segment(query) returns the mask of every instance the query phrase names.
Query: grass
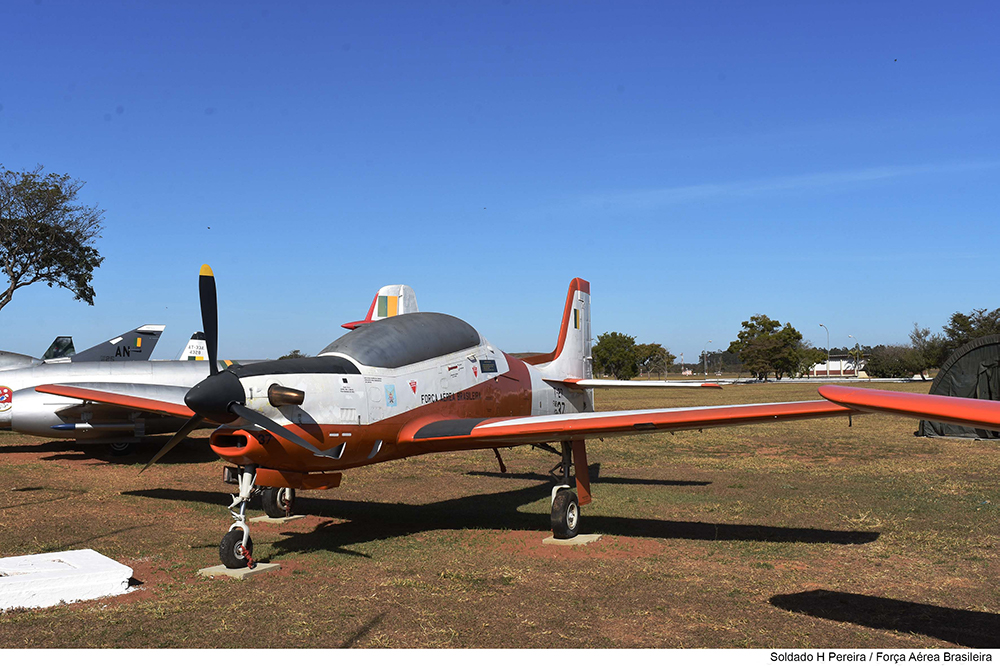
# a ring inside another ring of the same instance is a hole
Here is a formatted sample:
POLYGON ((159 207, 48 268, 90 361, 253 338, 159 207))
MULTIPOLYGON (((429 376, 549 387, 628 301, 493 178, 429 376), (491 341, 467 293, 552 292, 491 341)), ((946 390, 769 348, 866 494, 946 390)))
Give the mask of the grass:
MULTIPOLYGON (((217 563, 218 542, 228 526, 229 488, 204 439, 191 440, 140 477, 137 470, 159 443, 136 455, 111 459, 103 450, 0 432, 0 556, 90 547, 133 568, 140 585, 129 595, 48 609, 0 613, 0 647, 844 647, 877 648, 1000 644, 1000 560, 997 556, 1000 455, 994 442, 917 439, 914 420, 874 415, 855 418, 850 428, 844 418, 594 440, 587 445, 590 462, 601 464, 592 504, 583 508, 583 531, 604 534, 600 542, 581 548, 546 546, 551 455, 524 447, 502 451, 510 474, 500 475, 491 451, 427 456, 348 472, 340 489, 302 493, 301 507, 310 516, 286 525, 253 527, 257 557, 282 562, 282 571, 243 581, 201 579, 195 570, 217 563)), ((703 390, 613 390, 598 393, 600 410, 814 399, 816 385, 769 385, 703 390)), ((900 384, 893 389, 925 392, 930 384, 900 384)))

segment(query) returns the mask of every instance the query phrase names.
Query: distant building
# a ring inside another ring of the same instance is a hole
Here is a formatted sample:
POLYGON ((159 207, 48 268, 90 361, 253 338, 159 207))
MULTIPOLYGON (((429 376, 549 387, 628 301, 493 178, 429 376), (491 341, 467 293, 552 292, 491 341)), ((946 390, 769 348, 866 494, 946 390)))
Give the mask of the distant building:
POLYGON ((829 368, 826 361, 817 364, 811 367, 808 374, 811 377, 852 377, 867 378, 867 374, 864 371, 864 360, 861 361, 860 368, 857 368, 854 360, 847 356, 831 356, 829 362, 829 368))

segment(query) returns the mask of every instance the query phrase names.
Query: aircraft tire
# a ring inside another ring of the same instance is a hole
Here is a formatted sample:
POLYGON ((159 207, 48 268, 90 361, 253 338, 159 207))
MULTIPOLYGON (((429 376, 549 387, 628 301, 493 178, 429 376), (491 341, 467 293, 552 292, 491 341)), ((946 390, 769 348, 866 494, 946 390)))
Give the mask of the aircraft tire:
POLYGON ((551 517, 551 526, 554 537, 558 539, 569 539, 578 535, 580 522, 580 509, 577 494, 571 491, 565 489, 558 491, 552 504, 551 517))
MULTIPOLYGON (((220 560, 225 567, 231 569, 241 569, 247 566, 247 558, 241 554, 238 547, 242 544, 243 534, 243 529, 234 529, 227 532, 220 543, 220 560)), ((253 547, 252 539, 248 539, 247 548, 252 557, 253 547)))
POLYGON ((262 507, 268 517, 275 518, 283 518, 291 514, 294 507, 295 493, 294 489, 290 488, 265 488, 261 496, 262 507))
POLYGON ((113 456, 118 457, 127 455, 132 452, 133 444, 129 442, 113 442, 108 445, 109 452, 113 456))

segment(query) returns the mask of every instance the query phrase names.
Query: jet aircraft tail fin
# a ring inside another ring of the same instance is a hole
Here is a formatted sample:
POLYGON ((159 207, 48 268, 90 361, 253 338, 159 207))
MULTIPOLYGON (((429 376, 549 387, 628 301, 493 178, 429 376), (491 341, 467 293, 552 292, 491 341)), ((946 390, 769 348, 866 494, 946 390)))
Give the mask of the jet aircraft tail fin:
POLYGON ((177 360, 200 361, 209 359, 204 333, 200 331, 196 331, 192 336, 178 358, 177 360))
POLYGON ((567 295, 557 344, 554 352, 522 358, 525 362, 538 366, 544 377, 560 380, 569 378, 592 379, 590 300, 590 283, 580 278, 575 278, 571 281, 567 295))
POLYGON ((73 355, 68 360, 73 362, 149 360, 157 342, 165 327, 164 325, 144 325, 128 332, 73 355))
POLYGON ((396 315, 419 312, 414 290, 407 285, 396 284, 384 286, 378 290, 372 302, 365 319, 358 321, 342 324, 342 327, 351 330, 361 325, 396 315))
POLYGON ((74 356, 75 351, 72 336, 57 336, 45 352, 41 357, 42 360, 46 360, 74 356))

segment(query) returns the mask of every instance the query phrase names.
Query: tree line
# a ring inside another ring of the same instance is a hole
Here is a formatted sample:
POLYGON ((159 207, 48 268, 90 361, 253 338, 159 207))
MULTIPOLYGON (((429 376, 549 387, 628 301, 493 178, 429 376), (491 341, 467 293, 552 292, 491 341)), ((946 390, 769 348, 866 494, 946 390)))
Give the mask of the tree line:
MULTIPOLYGON (((736 340, 732 341, 727 350, 703 351, 696 362, 687 364, 693 371, 703 368, 713 371, 747 373, 759 380, 806 375, 813 366, 826 360, 829 356, 847 356, 857 364, 863 362, 865 371, 872 377, 907 377, 919 374, 925 379, 930 369, 940 367, 955 350, 967 343, 982 336, 1000 333, 1000 308, 994 310, 976 309, 968 313, 954 312, 940 333, 934 333, 916 323, 909 336, 910 344, 844 347, 827 349, 813 346, 790 322, 784 324, 763 314, 756 314, 742 323, 736 340)), ((597 374, 622 379, 681 371, 681 366, 675 363, 676 356, 660 343, 635 344, 635 337, 617 332, 600 334, 592 350, 594 370, 597 374)))
POLYGON ((928 328, 922 328, 916 322, 909 335, 910 343, 899 345, 880 345, 872 349, 866 360, 866 372, 872 377, 894 377, 919 375, 926 379, 927 371, 932 368, 938 368, 959 348, 975 339, 988 335, 1000 334, 1000 309, 990 310, 983 308, 966 313, 954 312, 942 328, 942 332, 932 334, 928 328))

